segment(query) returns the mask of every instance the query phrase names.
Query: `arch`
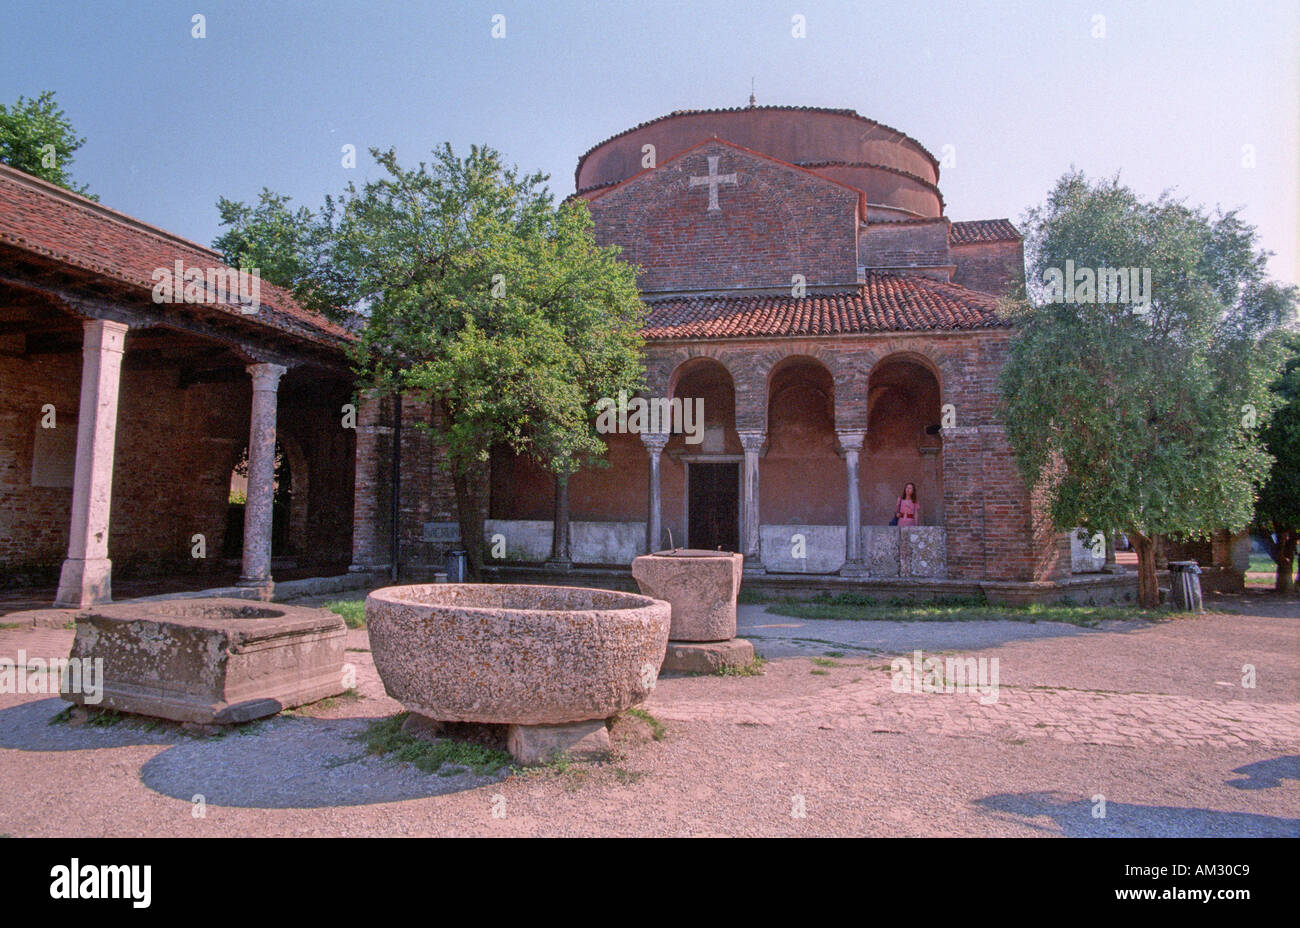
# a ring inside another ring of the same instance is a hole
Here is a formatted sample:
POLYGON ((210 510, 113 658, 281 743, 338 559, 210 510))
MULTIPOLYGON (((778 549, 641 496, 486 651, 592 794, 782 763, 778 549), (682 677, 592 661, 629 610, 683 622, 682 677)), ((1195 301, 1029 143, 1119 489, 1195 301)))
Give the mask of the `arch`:
POLYGON ((921 507, 921 525, 943 524, 942 483, 942 437, 938 434, 942 403, 940 374, 927 357, 911 352, 901 351, 889 354, 873 365, 867 383, 867 433, 860 485, 865 524, 887 524, 893 513, 897 496, 906 482, 915 483, 921 507))
POLYGON ((767 379, 767 453, 761 464, 760 509, 764 523, 775 525, 843 525, 847 474, 838 454, 839 444, 836 433, 835 382, 830 369, 815 356, 791 353, 772 366, 767 379))
MULTIPOLYGON (((288 500, 287 553, 302 556, 310 550, 307 535, 309 524, 309 509, 311 504, 310 485, 310 471, 307 458, 300 440, 293 434, 283 429, 277 429, 277 443, 288 465, 289 475, 288 500)), ((282 495, 277 489, 277 498, 282 495)))

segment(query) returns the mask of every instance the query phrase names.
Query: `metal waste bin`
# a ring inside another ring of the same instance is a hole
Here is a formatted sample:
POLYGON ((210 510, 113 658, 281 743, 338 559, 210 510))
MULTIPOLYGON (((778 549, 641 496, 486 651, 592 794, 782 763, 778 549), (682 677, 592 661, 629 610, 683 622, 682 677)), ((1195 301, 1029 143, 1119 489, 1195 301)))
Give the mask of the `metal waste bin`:
POLYGON ((446 555, 446 583, 465 583, 467 572, 467 552, 463 549, 453 549, 446 555))
POLYGON ((1201 570, 1197 562, 1193 561, 1169 561, 1171 583, 1170 595, 1174 606, 1180 611, 1199 613, 1204 611, 1200 578, 1201 570))

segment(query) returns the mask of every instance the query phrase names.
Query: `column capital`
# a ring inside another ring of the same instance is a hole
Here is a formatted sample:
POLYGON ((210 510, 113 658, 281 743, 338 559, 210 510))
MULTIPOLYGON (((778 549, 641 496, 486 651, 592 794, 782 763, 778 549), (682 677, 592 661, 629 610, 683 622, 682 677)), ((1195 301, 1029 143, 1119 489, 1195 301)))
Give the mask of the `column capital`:
POLYGON ((765 430, 757 429, 741 429, 736 432, 746 453, 753 452, 760 452, 767 438, 765 430))
POLYGON ((123 354, 125 335, 129 328, 127 324, 115 321, 89 318, 83 320, 83 352, 91 352, 110 351, 123 354))
POLYGON ((840 446, 838 450, 841 455, 847 452, 860 452, 863 447, 867 433, 866 429, 836 429, 835 433, 840 446))
POLYGON ((641 431, 638 436, 649 452, 653 454, 662 452, 671 438, 671 434, 667 432, 659 432, 641 431))
POLYGON ((287 370, 286 366, 268 362, 258 362, 246 366, 246 371, 252 376, 254 392, 277 392, 279 380, 287 370))

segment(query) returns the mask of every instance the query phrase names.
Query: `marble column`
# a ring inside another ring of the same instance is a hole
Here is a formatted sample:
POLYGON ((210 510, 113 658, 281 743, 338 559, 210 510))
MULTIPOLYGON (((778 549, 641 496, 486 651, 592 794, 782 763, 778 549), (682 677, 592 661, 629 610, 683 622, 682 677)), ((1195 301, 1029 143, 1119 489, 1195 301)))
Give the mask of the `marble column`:
POLYGON ((245 368, 252 377, 253 392, 252 396, 248 461, 248 481, 244 518, 244 537, 241 576, 237 585, 259 588, 268 598, 273 587, 271 573, 272 520, 273 516, 275 452, 278 384, 287 368, 273 363, 254 363, 245 368))
POLYGON ((765 430, 746 430, 737 431, 744 451, 744 460, 742 478, 741 547, 744 558, 744 573, 755 574, 765 572, 762 564, 760 534, 759 481, 759 461, 766 436, 765 430))
POLYGON ((106 320, 88 319, 83 321, 83 360, 68 555, 62 566, 55 605, 78 608, 111 601, 111 562, 108 557, 109 524, 120 376, 127 325, 106 320))
POLYGON ((647 525, 646 539, 648 552, 652 553, 664 549, 662 517, 660 467, 662 453, 670 437, 669 433, 642 432, 639 437, 647 449, 649 456, 649 479, 647 525))
POLYGON ((866 566, 862 558, 861 545, 861 511, 859 481, 859 457, 866 435, 865 430, 835 430, 841 447, 840 452, 845 461, 847 482, 846 541, 846 562, 840 573, 847 575, 862 575, 866 573, 866 566))
POLYGON ((568 485, 571 474, 558 472, 555 476, 555 491, 553 513, 553 530, 551 554, 547 562, 547 566, 567 571, 571 566, 569 523, 569 502, 568 485))

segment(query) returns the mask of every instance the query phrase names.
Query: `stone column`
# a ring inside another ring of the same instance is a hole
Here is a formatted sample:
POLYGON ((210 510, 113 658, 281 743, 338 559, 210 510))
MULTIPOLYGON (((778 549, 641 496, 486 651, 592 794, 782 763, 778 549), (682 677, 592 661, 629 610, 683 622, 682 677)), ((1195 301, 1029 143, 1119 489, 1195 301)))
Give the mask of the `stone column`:
POLYGON ((840 573, 847 575, 865 575, 866 570, 861 551, 861 511, 859 481, 859 455, 864 443, 866 430, 835 430, 841 447, 840 452, 845 459, 847 483, 846 562, 840 573))
POLYGON ((68 555, 62 566, 55 605, 78 608, 111 601, 111 561, 107 557, 114 453, 121 365, 127 324, 87 318, 83 323, 83 361, 68 555))
POLYGON ((248 479, 244 519, 244 539, 241 576, 237 585, 258 588, 262 595, 269 598, 272 589, 271 558, 277 404, 278 383, 287 368, 273 363, 255 363, 247 366, 253 385, 250 425, 248 479))
POLYGON ((663 550, 661 502, 660 464, 662 453, 670 437, 668 433, 641 432, 639 437, 647 449, 649 456, 649 474, 647 532, 646 536, 648 553, 663 550))
POLYGON ((737 430, 744 452, 744 463, 742 479, 742 512, 741 523, 742 531, 741 546, 744 557, 744 572, 750 574, 764 574, 761 556, 759 490, 759 460, 766 437, 765 430, 737 430))
POLYGON ((547 562, 547 566, 562 570, 570 570, 571 564, 569 525, 569 504, 568 485, 570 474, 566 472, 555 474, 555 492, 553 512, 553 530, 551 554, 547 562))
POLYGON ((369 573, 389 570, 391 560, 383 552, 387 508, 382 499, 386 484, 381 474, 381 464, 391 443, 392 428, 381 424, 382 399, 376 391, 367 391, 358 396, 356 415, 355 467, 353 511, 352 558, 348 572, 369 573))

